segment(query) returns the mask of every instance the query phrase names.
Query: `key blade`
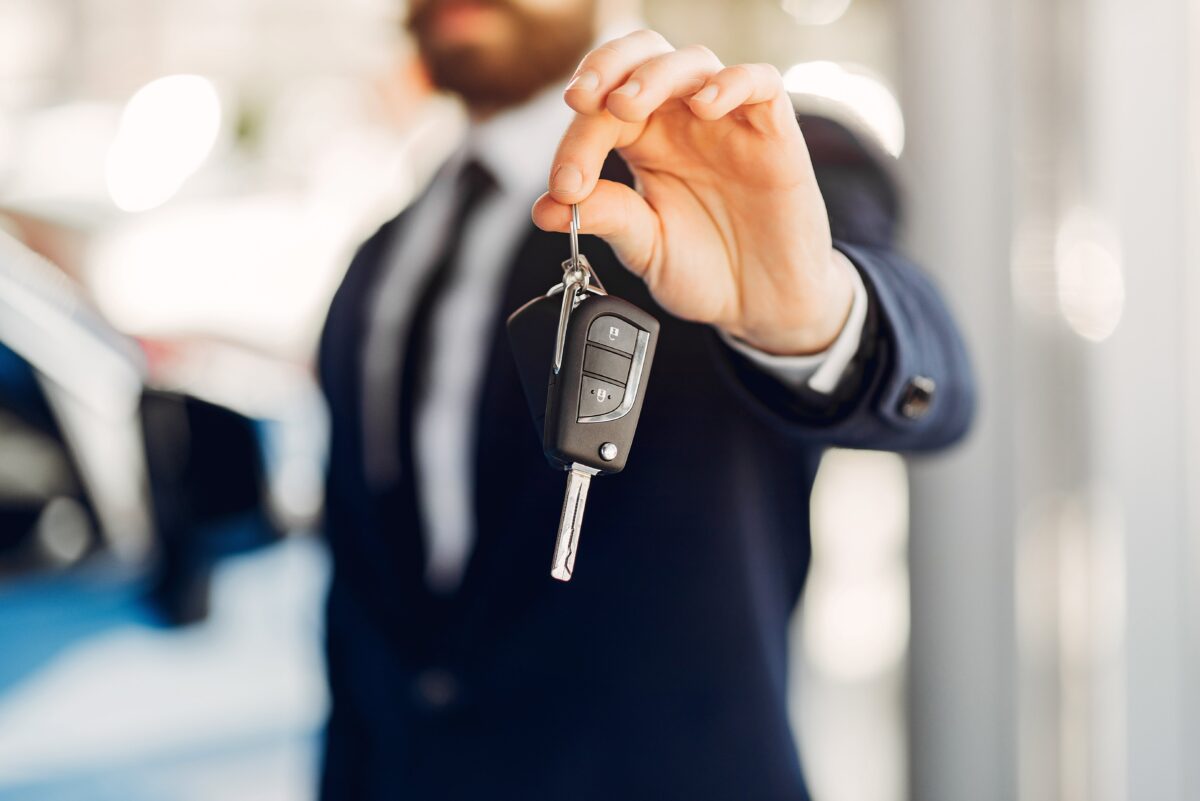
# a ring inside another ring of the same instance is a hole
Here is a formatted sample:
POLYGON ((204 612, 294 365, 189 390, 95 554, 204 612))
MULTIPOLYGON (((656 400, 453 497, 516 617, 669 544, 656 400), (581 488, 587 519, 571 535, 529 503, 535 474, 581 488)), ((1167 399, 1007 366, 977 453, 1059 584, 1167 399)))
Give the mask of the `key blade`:
POLYGON ((581 526, 591 479, 595 472, 589 468, 574 464, 568 473, 567 484, 554 553, 551 572, 553 578, 565 582, 571 580, 577 552, 581 526))

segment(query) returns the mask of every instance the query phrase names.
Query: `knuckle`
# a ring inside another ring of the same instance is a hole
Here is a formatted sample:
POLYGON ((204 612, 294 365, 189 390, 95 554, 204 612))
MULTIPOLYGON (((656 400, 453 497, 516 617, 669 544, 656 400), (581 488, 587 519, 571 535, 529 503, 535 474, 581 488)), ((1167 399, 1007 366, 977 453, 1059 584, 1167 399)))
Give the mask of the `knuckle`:
POLYGON ((681 50, 699 56, 703 59, 708 60, 716 60, 717 58, 714 52, 708 47, 702 44, 690 44, 681 50))
POLYGON ((783 78, 778 68, 771 64, 759 64, 760 78, 767 86, 779 89, 783 88, 783 78))
POLYGON ((631 33, 628 38, 642 41, 648 44, 667 48, 671 48, 668 40, 660 32, 646 28, 642 28, 631 33))

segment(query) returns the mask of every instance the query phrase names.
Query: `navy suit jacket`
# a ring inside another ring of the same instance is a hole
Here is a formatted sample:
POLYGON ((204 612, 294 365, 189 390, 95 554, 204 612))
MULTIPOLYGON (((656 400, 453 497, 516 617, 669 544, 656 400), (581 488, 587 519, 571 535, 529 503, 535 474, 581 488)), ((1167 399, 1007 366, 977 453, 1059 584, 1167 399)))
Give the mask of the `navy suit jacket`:
MULTIPOLYGON (((884 170, 845 129, 818 118, 800 118, 827 204, 836 244, 859 269, 868 288, 871 309, 859 354, 833 397, 790 391, 726 347, 709 327, 670 317, 600 240, 584 236, 582 247, 610 291, 656 314, 663 326, 632 456, 624 472, 593 482, 575 578, 565 585, 549 578, 549 564, 564 491, 564 474, 549 468, 532 425, 503 327, 507 314, 559 281, 567 237, 529 229, 495 305, 490 359, 477 418, 475 514, 478 537, 459 592, 447 600, 426 590, 420 520, 411 479, 386 492, 372 492, 364 476, 360 414, 361 370, 367 302, 387 262, 397 221, 386 224, 358 251, 333 302, 320 346, 320 375, 333 421, 325 522, 335 565, 327 607, 328 676, 332 697, 322 780, 324 801, 375 799, 520 800, 752 799, 767 801, 807 798, 786 710, 787 628, 809 565, 809 495, 819 459, 827 446, 913 451, 945 447, 965 432, 974 409, 969 366, 955 323, 929 280, 893 248, 896 198, 884 170), (936 387, 928 404, 914 402, 915 378, 931 379, 936 387)), ((605 177, 629 181, 626 166, 613 155, 605 177)))

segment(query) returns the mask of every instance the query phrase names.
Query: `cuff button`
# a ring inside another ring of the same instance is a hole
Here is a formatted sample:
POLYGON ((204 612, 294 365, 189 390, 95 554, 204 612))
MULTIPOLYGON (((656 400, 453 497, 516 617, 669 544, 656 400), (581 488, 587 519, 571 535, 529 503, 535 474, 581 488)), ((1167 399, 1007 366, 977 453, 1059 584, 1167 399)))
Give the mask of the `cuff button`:
POLYGON ((931 378, 924 376, 916 376, 910 379, 900 399, 899 410, 902 416, 910 420, 917 420, 923 417, 930 409, 936 386, 935 382, 931 378))

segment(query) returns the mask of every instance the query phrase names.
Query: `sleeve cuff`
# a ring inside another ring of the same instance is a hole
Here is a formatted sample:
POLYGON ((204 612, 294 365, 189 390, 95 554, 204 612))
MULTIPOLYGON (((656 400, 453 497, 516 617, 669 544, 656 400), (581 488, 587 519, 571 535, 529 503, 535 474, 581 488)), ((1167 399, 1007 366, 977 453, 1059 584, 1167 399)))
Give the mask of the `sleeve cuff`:
POLYGON ((853 284, 853 297, 851 309, 842 330, 831 345, 820 353, 792 356, 785 356, 766 353, 718 329, 717 333, 725 344, 793 391, 805 389, 825 395, 833 393, 859 349, 861 343, 868 310, 868 292, 858 271, 844 254, 835 250, 836 257, 842 260, 849 269, 853 284))

